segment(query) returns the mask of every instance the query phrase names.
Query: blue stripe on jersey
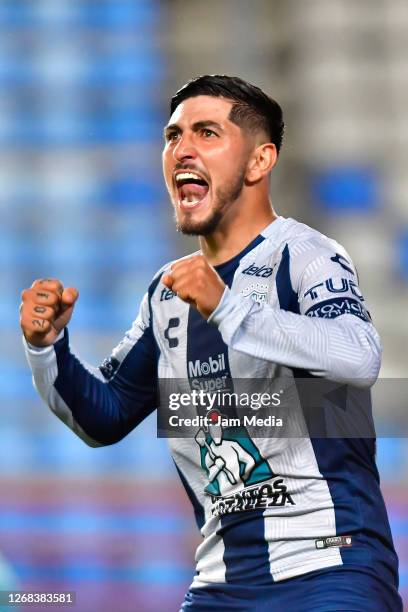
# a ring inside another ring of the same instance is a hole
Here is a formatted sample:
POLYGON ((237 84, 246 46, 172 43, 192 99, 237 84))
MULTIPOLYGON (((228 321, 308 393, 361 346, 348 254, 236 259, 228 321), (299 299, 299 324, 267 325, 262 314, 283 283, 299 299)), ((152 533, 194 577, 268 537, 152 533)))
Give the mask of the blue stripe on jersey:
MULTIPOLYGON (((255 584, 269 584, 273 581, 270 572, 268 544, 265 540, 263 509, 237 515, 223 515, 220 520, 221 526, 218 533, 223 539, 225 549, 223 558, 226 568, 226 582, 242 581, 243 574, 255 584)), ((231 374, 228 357, 228 347, 224 342, 218 329, 209 325, 194 308, 190 308, 188 322, 187 349, 187 367, 190 362, 208 363, 210 358, 215 359, 222 353, 225 370, 211 374, 212 378, 226 375, 232 386, 231 374)), ((263 236, 259 235, 245 249, 232 259, 215 267, 218 273, 226 284, 231 287, 234 275, 242 258, 264 240, 263 236)), ((231 432, 227 431, 224 439, 231 439, 231 432)), ((260 470, 265 469, 264 465, 260 464, 256 469, 260 470)), ((205 461, 203 456, 203 467, 205 467, 205 461)), ((264 475, 269 478, 272 474, 264 475)), ((245 445, 244 439, 240 442, 245 445)))
POLYGON ((375 565, 377 573, 389 582, 397 583, 398 561, 395 552, 385 506, 379 485, 378 473, 375 463, 375 439, 310 438, 321 474, 327 481, 334 506, 337 534, 342 535, 356 534, 352 547, 339 549, 344 563, 353 563, 368 567, 375 565))
MULTIPOLYGON (((340 548, 343 563, 353 563, 367 567, 371 562, 376 565, 376 573, 396 584, 398 562, 394 549, 387 515, 379 484, 379 478, 375 460, 375 439, 310 438, 320 473, 327 482, 334 506, 337 534, 342 535, 356 534, 355 545, 349 548, 340 548)), ((282 254, 282 258, 276 277, 277 290, 280 306, 284 310, 299 313, 299 307, 297 295, 292 286, 290 278, 290 256, 287 244, 282 254)), ((313 377, 308 371, 294 369, 294 376, 300 378, 313 377)), ((316 418, 324 418, 324 413, 309 415, 305 412, 306 421, 310 416, 316 425, 316 418)))
POLYGON ((282 254, 281 260, 276 276, 276 285, 279 302, 281 309, 299 314, 300 310, 299 311, 298 295, 293 289, 290 276, 290 257, 288 245, 286 244, 282 254))
POLYGON ((270 570, 268 543, 265 538, 264 510, 250 510, 252 511, 227 514, 221 517, 221 528, 216 533, 223 538, 225 549, 223 559, 226 566, 225 578, 227 583, 242 583, 243 575, 248 584, 257 585, 267 585, 274 582, 270 570))

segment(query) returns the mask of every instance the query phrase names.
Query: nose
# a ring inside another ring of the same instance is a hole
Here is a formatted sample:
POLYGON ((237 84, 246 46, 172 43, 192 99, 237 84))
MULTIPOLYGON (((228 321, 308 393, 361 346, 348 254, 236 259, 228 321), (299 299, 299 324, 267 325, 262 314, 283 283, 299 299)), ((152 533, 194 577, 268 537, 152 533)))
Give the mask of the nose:
POLYGON ((180 137, 176 145, 173 149, 173 154, 176 161, 182 161, 188 159, 193 159, 198 155, 191 139, 184 132, 180 137))

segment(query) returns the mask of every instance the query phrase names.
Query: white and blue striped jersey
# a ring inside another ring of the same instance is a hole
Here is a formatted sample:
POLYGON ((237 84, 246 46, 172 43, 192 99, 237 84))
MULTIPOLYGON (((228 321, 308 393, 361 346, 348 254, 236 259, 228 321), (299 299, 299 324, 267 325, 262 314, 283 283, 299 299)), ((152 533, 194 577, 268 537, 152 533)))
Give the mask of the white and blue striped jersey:
MULTIPOLYGON (((52 347, 38 349, 25 345, 37 390, 57 416, 90 445, 108 445, 123 438, 157 407, 159 379, 185 379, 194 387, 210 375, 221 381, 227 379, 295 377, 299 371, 369 390, 378 376, 381 354, 380 342, 359 288, 357 274, 348 254, 339 244, 294 219, 277 218, 234 259, 215 267, 227 286, 220 303, 208 321, 160 282, 168 264, 156 275, 145 296, 133 326, 99 369, 84 366, 70 350, 67 329, 52 347)), ((314 438, 257 438, 239 441, 205 436, 201 438, 170 438, 169 445, 178 472, 191 501, 203 539, 197 551, 194 587, 223 583, 269 584, 316 570, 348 564, 367 567, 390 582, 396 581, 397 563, 375 463, 375 443, 374 439, 314 438)))

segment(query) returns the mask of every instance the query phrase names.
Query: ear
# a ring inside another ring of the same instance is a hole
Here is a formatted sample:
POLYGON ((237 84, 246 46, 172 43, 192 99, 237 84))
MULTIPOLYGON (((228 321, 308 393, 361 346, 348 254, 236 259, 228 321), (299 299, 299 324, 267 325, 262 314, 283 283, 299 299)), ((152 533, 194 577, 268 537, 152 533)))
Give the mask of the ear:
POLYGON ((257 182, 270 172, 277 162, 277 150, 275 144, 271 143, 264 143, 255 148, 248 163, 246 176, 246 180, 251 183, 257 182))

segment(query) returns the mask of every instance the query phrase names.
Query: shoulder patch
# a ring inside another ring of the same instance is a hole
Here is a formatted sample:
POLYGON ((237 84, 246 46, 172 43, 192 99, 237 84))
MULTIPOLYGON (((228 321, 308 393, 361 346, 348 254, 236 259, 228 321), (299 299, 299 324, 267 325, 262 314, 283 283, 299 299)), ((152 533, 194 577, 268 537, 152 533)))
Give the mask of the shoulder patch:
POLYGON ((345 314, 352 314, 367 322, 371 322, 371 318, 369 313, 360 301, 356 299, 348 297, 340 297, 336 298, 333 298, 319 303, 309 308, 305 314, 308 316, 333 319, 345 314))

